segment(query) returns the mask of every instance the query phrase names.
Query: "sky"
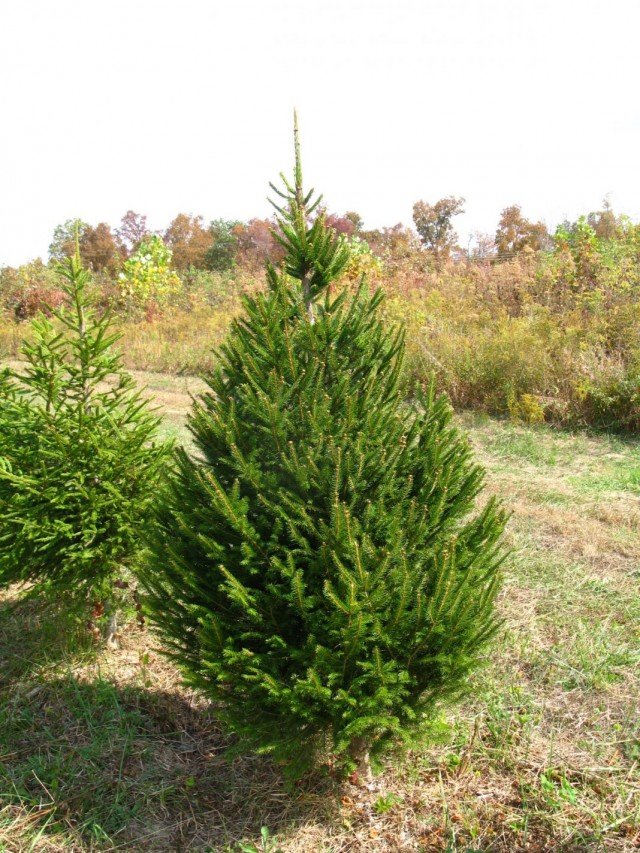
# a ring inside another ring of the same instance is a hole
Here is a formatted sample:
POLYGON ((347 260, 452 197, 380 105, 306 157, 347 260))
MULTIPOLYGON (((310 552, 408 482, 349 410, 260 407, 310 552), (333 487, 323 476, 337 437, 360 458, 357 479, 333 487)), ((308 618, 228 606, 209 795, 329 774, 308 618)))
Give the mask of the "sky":
POLYGON ((46 253, 55 225, 73 217, 116 225, 128 208, 147 215, 152 228, 163 229, 178 212, 242 220, 269 215, 268 182, 292 168, 292 109, 299 109, 305 181, 322 192, 329 211, 358 210, 368 227, 411 223, 412 204, 420 198, 432 203, 446 194, 466 197, 465 213, 454 221, 464 246, 473 232, 493 233, 502 208, 517 202, 527 217, 554 227, 560 221, 600 208, 606 194, 616 210, 640 220, 640 115, 638 50, 639 0, 313 0, 55 0, 0 0, 0 108, 0 264, 16 265, 46 253))

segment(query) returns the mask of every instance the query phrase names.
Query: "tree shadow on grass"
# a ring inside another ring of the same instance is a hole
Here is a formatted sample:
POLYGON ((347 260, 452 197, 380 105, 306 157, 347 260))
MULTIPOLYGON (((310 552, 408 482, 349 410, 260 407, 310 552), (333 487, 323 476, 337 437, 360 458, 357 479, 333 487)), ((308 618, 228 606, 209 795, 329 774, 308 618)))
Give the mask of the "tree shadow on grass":
MULTIPOLYGON (((226 760, 229 741, 221 732, 211 704, 183 690, 172 669, 164 677, 161 690, 144 686, 144 681, 122 684, 100 677, 103 661, 100 647, 78 619, 44 600, 22 598, 13 591, 0 598, 0 812, 8 809, 10 825, 5 836, 6 814, 0 814, 0 848, 5 837, 18 849, 28 849, 39 833, 64 849, 93 850, 210 851, 237 850, 237 840, 259 838, 261 826, 267 826, 273 835, 312 817, 329 819, 337 803, 328 779, 315 778, 289 792, 277 767, 260 755, 226 760)), ((127 655, 110 659, 118 678, 127 655)))
POLYGON ((56 667, 60 663, 73 658, 88 657, 95 653, 95 642, 77 617, 69 613, 64 607, 41 598, 26 597, 16 588, 2 594, 0 601, 0 697, 4 691, 14 689, 17 684, 56 667))
POLYGON ((104 679, 86 683, 71 675, 42 682, 36 692, 0 706, 0 795, 2 802, 30 817, 28 835, 18 841, 26 846, 45 825, 44 834, 75 849, 175 851, 213 851, 236 850, 239 839, 258 839, 261 826, 267 826, 273 835, 307 820, 329 820, 337 804, 328 779, 311 779, 291 792, 285 786, 280 771, 265 758, 256 756, 227 760, 224 755, 229 743, 220 730, 210 706, 184 693, 118 686, 104 679))

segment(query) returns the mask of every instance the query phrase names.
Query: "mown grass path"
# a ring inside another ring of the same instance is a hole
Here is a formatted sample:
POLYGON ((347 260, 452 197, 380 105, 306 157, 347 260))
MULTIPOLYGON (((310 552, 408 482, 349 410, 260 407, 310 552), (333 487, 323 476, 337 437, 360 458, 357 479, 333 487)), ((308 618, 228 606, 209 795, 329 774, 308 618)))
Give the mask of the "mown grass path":
MULTIPOLYGON (((282 851, 539 851, 632 850, 640 848, 640 442, 520 426, 478 417, 461 417, 488 472, 488 489, 501 495, 513 513, 508 534, 512 549, 500 602, 505 625, 463 706, 446 713, 431 734, 438 740, 379 777, 373 790, 350 784, 335 792, 320 778, 311 779, 293 793, 286 790, 276 769, 259 756, 225 761, 225 743, 208 703, 180 687, 178 675, 157 651, 154 637, 132 625, 119 652, 105 652, 48 607, 21 602, 15 590, 5 594, 0 604, 0 851, 69 850, 235 851, 241 839, 260 848, 260 826, 267 825, 282 851)), ((166 433, 188 441, 183 421, 198 380, 137 373, 163 410, 166 433)))

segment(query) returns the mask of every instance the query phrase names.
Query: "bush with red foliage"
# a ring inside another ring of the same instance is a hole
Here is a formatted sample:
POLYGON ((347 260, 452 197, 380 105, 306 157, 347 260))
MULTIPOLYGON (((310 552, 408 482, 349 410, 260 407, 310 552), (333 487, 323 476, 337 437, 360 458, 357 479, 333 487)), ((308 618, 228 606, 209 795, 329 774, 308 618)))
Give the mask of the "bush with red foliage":
POLYGON ((329 214, 325 216, 325 225, 333 230, 337 233, 349 237, 354 235, 356 231, 356 225, 351 219, 346 216, 340 216, 336 214, 329 214))
POLYGON ((266 260, 276 265, 279 264, 284 255, 284 251, 274 236, 273 231, 276 226, 272 220, 255 218, 246 223, 237 224, 233 229, 233 233, 237 240, 237 251, 236 258, 239 265, 251 268, 263 268, 266 260))
POLYGON ((32 285, 26 289, 13 305, 13 311, 14 315, 17 320, 26 320, 31 318, 41 312, 50 317, 53 310, 59 309, 64 299, 64 293, 60 290, 52 290, 40 285, 32 285))

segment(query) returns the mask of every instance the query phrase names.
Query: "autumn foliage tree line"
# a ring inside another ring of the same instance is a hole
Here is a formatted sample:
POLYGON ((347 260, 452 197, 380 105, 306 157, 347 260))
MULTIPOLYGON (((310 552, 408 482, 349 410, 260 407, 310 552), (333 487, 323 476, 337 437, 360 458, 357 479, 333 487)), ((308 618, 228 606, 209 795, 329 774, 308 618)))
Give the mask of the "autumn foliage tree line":
MULTIPOLYGON (((147 216, 128 210, 114 229, 105 221, 92 225, 80 219, 71 219, 55 227, 49 249, 49 262, 61 261, 72 254, 78 233, 81 259, 90 271, 116 277, 127 260, 141 248, 160 240, 171 250, 171 266, 179 273, 197 270, 225 272, 235 267, 261 268, 266 260, 280 262, 283 250, 275 238, 273 219, 254 218, 246 222, 218 219, 206 224, 203 216, 179 213, 163 232, 152 231, 147 222, 147 216)), ((345 237, 363 241, 378 255, 391 251, 399 240, 414 248, 421 248, 431 260, 439 264, 453 257, 461 258, 464 254, 458 245, 458 236, 453 225, 453 218, 464 211, 464 198, 446 197, 433 204, 418 200, 413 207, 414 230, 398 225, 388 228, 366 230, 361 216, 352 210, 342 215, 323 213, 326 225, 345 237)), ((495 236, 476 234, 474 248, 466 254, 467 259, 490 258, 503 260, 527 249, 534 251, 552 248, 553 242, 543 222, 532 223, 522 215, 520 207, 516 205, 503 209, 495 236)), ((596 233, 602 233, 600 218, 615 215, 608 209, 600 214, 590 214, 597 218, 596 233)), ((4 269, 5 278, 10 275, 10 270, 4 269)))
MULTIPOLYGON (((435 375, 456 406, 477 408, 529 421, 544 420, 632 431, 640 428, 640 298, 640 226, 604 202, 601 209, 561 224, 551 234, 544 223, 529 220, 517 204, 503 209, 494 234, 474 234, 467 246, 461 247, 454 218, 464 211, 464 199, 451 196, 430 203, 418 200, 413 208, 413 228, 400 225, 368 230, 358 212, 339 215, 320 209, 316 213, 349 247, 350 259, 337 286, 351 286, 364 274, 388 293, 386 312, 408 324, 408 373, 425 377, 435 375)), ((264 262, 280 263, 284 254, 270 218, 242 222, 220 219, 206 223, 202 216, 179 213, 163 232, 152 232, 145 216, 128 210, 116 228, 69 219, 54 230, 47 264, 40 261, 0 270, 0 355, 16 355, 17 324, 63 299, 50 266, 71 254, 77 232, 82 263, 93 272, 101 305, 113 308, 122 319, 130 367, 196 372, 210 366, 210 355, 198 342, 204 328, 221 339, 242 295, 264 287, 264 262)))

